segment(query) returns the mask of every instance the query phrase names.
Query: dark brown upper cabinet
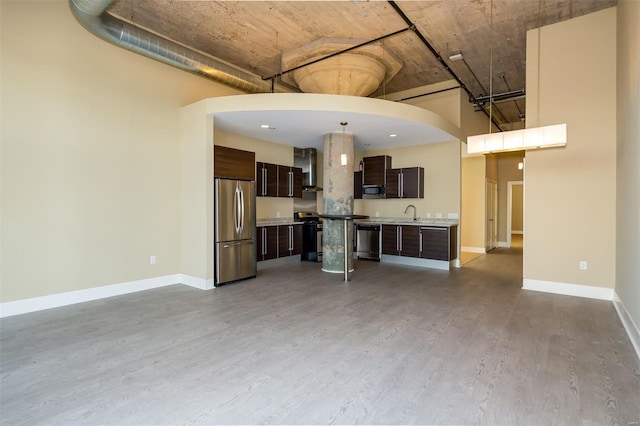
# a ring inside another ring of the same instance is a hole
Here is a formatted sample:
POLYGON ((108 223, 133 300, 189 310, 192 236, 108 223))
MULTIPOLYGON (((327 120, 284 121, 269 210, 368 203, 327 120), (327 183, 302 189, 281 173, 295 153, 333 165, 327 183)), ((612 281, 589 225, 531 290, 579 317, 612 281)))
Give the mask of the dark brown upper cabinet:
POLYGON ((363 172, 361 171, 357 171, 355 172, 354 173, 354 199, 362 199, 362 178, 363 172))
POLYGON ((247 180, 251 181, 255 180, 255 153, 222 146, 214 145, 214 177, 247 180))
POLYGON ((424 198, 424 169, 421 167, 410 167, 412 168, 391 169, 386 172, 386 198, 424 198))
POLYGON ((391 169, 392 160, 390 156, 381 155, 383 156, 363 157, 363 170, 362 185, 369 185, 384 186, 386 183, 386 173, 388 169, 391 169))
POLYGON ((278 176, 277 197, 287 197, 302 198, 302 193, 303 173, 301 168, 295 167, 278 165, 277 170, 278 176))
POLYGON ((256 195, 261 196, 278 197, 278 166, 274 164, 259 162, 256 163, 256 195))

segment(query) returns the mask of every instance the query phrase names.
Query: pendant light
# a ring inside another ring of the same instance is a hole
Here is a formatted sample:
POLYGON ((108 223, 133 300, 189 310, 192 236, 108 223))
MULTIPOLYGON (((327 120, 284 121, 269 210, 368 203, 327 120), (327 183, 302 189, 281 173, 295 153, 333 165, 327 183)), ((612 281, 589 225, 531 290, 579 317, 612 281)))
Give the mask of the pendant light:
POLYGON ((342 133, 342 153, 340 157, 340 161, 342 166, 347 166, 348 164, 348 156, 344 149, 345 139, 345 128, 347 124, 348 126, 348 122, 344 121, 339 123, 343 127, 342 133))

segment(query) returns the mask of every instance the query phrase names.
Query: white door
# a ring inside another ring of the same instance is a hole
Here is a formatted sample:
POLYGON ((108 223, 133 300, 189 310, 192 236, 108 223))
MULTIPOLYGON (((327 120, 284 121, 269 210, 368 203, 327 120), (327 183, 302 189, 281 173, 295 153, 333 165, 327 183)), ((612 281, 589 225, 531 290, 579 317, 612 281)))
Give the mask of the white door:
POLYGON ((486 182, 486 211, 485 248, 487 252, 497 247, 497 182, 487 179, 486 182))

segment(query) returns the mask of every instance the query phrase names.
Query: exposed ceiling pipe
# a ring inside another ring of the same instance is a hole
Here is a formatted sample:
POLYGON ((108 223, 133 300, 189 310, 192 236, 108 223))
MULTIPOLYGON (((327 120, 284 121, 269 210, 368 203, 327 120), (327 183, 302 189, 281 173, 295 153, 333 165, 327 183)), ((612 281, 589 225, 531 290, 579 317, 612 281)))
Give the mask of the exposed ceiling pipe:
POLYGON ((497 103, 502 101, 506 101, 515 99, 519 99, 527 95, 525 89, 519 89, 515 90, 492 95, 493 96, 479 96, 475 98, 475 102, 479 105, 482 105, 491 101, 491 103, 497 103))
MULTIPOLYGON (((269 93, 276 90, 271 81, 263 81, 261 77, 250 73, 216 58, 210 57, 123 21, 105 12, 117 0, 69 0, 69 5, 73 14, 81 25, 90 32, 102 39, 118 46, 148 57, 248 93, 269 93)), ((288 87, 281 87, 281 91, 290 92, 296 91, 288 87)))
MULTIPOLYGON (((449 66, 444 59, 439 53, 423 35, 410 19, 393 0, 388 0, 388 2, 396 12, 405 22, 409 26, 415 28, 414 32, 420 40, 429 50, 440 63, 466 92, 468 94, 470 101, 475 103, 475 97, 467 87, 449 66)), ((489 117, 498 130, 503 131, 499 123, 483 108, 480 110, 482 110, 487 117, 489 117)))

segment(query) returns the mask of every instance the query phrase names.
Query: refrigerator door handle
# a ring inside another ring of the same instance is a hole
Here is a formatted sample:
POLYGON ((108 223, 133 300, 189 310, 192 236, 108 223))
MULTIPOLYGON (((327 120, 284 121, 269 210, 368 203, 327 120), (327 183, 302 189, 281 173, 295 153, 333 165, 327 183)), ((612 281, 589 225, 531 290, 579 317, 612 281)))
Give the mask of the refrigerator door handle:
POLYGON ((248 244, 254 244, 254 241, 252 240, 243 240, 241 241, 225 243, 223 246, 223 248, 228 248, 241 245, 248 244))
POLYGON ((244 193, 243 189, 239 186, 238 188, 240 197, 239 196, 240 214, 239 216, 240 220, 239 234, 242 235, 244 227, 245 212, 244 203, 244 193))
POLYGON ((241 222, 240 224, 241 219, 240 216, 241 212, 240 203, 240 188, 236 186, 234 197, 234 222, 236 234, 240 234, 241 226, 241 222))

